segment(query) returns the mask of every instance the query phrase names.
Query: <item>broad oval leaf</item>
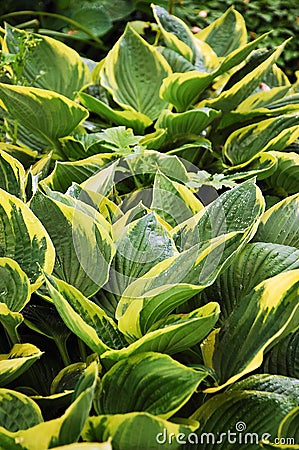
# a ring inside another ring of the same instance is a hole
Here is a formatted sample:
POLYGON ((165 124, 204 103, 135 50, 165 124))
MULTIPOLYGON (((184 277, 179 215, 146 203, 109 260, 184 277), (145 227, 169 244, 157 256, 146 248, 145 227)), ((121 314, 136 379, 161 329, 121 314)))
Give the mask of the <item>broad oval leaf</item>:
POLYGON ((31 291, 35 290, 43 283, 43 279, 41 271, 44 270, 51 274, 53 269, 55 256, 55 252, 53 244, 46 230, 42 224, 33 213, 26 204, 16 197, 0 189, 0 225, 1 233, 3 237, 0 243, 0 256, 14 259, 19 264, 21 268, 27 275, 31 284, 31 291))
POLYGON ((299 123, 299 116, 298 112, 293 114, 288 114, 269 119, 238 129, 232 133, 224 144, 223 153, 229 160, 232 165, 239 165, 250 161, 260 153, 269 150, 282 150, 285 148, 297 139, 299 135, 299 131, 298 127, 299 123))
POLYGON ((173 227, 183 222, 192 217, 204 208, 202 203, 200 201, 191 191, 188 187, 183 184, 171 180, 165 175, 158 170, 155 177, 153 189, 153 196, 151 205, 151 209, 155 210, 163 220, 173 227))
POLYGON ((263 392, 252 390, 245 390, 241 391, 230 391, 214 396, 207 401, 193 414, 191 418, 199 421, 201 426, 197 432, 197 439, 193 436, 192 440, 186 448, 190 449, 195 447, 190 443, 199 444, 201 449, 206 450, 249 450, 253 448, 258 449, 260 442, 267 439, 271 436, 277 436, 278 430, 280 423, 289 412, 293 409, 297 402, 286 395, 269 392, 263 392))
POLYGON ((20 198, 21 200, 25 200, 25 172, 24 168, 20 162, 15 158, 4 151, 0 150, 0 188, 5 190, 11 194, 16 196, 20 198))
POLYGON ((220 58, 229 54, 233 51, 246 44, 247 40, 247 32, 244 19, 240 13, 232 8, 229 8, 224 14, 201 31, 195 35, 196 37, 208 43, 220 58))
POLYGON ((193 139, 197 135, 198 135, 209 126, 218 115, 220 111, 213 110, 209 108, 197 108, 181 113, 174 113, 168 110, 163 110, 158 119, 155 125, 156 129, 162 128, 167 130, 167 141, 175 142, 183 137, 185 141, 193 139))
POLYGON ((80 100, 84 107, 85 107, 90 111, 95 113, 106 120, 116 125, 123 125, 127 127, 133 128, 136 133, 144 133, 145 128, 151 125, 152 121, 149 117, 142 113, 137 111, 128 111, 130 110, 119 111, 112 108, 110 106, 96 98, 86 93, 83 92, 79 94, 80 100))
POLYGON ((271 151, 270 154, 277 158, 277 167, 275 171, 272 175, 267 181, 267 182, 272 188, 285 191, 288 194, 292 194, 297 193, 298 189, 299 171, 299 154, 292 152, 281 152, 271 151))
POLYGON ((170 356, 152 352, 148 352, 128 357, 128 359, 118 362, 102 377, 101 390, 98 396, 95 400, 95 406, 98 414, 109 414, 126 413, 135 411, 151 413, 160 417, 166 419, 173 415, 179 408, 185 404, 208 374, 208 372, 203 370, 196 370, 187 367, 173 360, 170 356))
POLYGON ((114 252, 114 246, 106 228, 106 222, 95 209, 92 217, 81 210, 80 205, 76 206, 69 206, 37 191, 31 201, 30 206, 32 210, 44 225, 48 232, 52 240, 56 250, 56 256, 54 269, 54 273, 60 278, 72 284, 87 296, 93 295, 105 284, 108 279, 109 268, 114 252))
POLYGON ((163 79, 171 73, 171 68, 163 57, 157 50, 138 35, 130 25, 127 25, 125 32, 106 57, 105 62, 101 71, 101 84, 112 94, 114 99, 117 103, 125 108, 140 112, 146 115, 152 120, 156 119, 162 109, 167 108, 167 103, 159 97, 159 90, 163 79))
POLYGON ((71 99, 74 99, 80 90, 91 81, 90 71, 78 53, 74 50, 60 41, 47 36, 27 32, 13 27, 6 23, 5 26, 5 35, 3 45, 3 50, 13 54, 18 54, 20 50, 21 41, 31 41, 32 44, 26 58, 23 62, 23 68, 22 76, 27 80, 28 85, 43 89, 50 90, 66 96, 71 99))
POLYGON ((18 122, 18 140, 33 150, 49 150, 56 149, 58 153, 60 148, 59 139, 72 133, 77 126, 88 116, 88 111, 80 105, 62 95, 55 92, 33 87, 17 86, 0 83, 0 88, 1 98, 10 116, 18 122))
POLYGON ((220 304, 221 310, 221 319, 224 320, 232 313, 234 309, 252 289, 264 280, 272 277, 280 273, 299 268, 299 252, 296 248, 277 244, 256 242, 248 244, 238 254, 234 259, 232 263, 216 280, 213 285, 207 288, 202 294, 205 301, 212 299, 220 304))
POLYGON ((43 422, 41 411, 37 404, 27 396, 23 394, 13 390, 1 388, 0 391, 0 422, 2 427, 9 431, 14 432, 20 430, 24 430, 43 422))
POLYGON ((100 354, 111 348, 121 348, 125 346, 126 342, 122 335, 119 331, 114 321, 97 305, 88 299, 79 291, 74 287, 59 279, 47 276, 46 279, 47 288, 58 312, 68 328, 79 337, 95 352, 100 354))
POLYGON ((219 304, 212 302, 202 307, 197 309, 188 314, 174 314, 155 323, 144 336, 133 343, 126 348, 119 350, 110 350, 101 355, 101 359, 105 365, 110 365, 120 360, 125 359, 129 356, 149 351, 154 352, 165 353, 170 355, 184 351, 199 343, 210 332, 217 321, 220 313, 219 304))
POLYGON ((142 413, 134 412, 125 414, 101 415, 89 417, 86 422, 82 435, 84 440, 101 442, 106 440, 112 438, 111 442, 114 450, 122 450, 126 449, 135 450, 152 450, 158 446, 160 449, 161 444, 169 443, 166 447, 172 450, 179 450, 180 444, 171 438, 168 442, 168 435, 181 437, 181 433, 187 435, 197 429, 199 425, 197 421, 193 420, 180 421, 180 423, 173 423, 148 413, 142 413), (134 435, 134 440, 131 439, 134 435))
MULTIPOLYGON (((275 276, 264 281, 254 288, 237 306, 216 335, 212 355, 209 355, 211 350, 207 347, 206 357, 212 357, 212 365, 219 378, 219 386, 207 390, 213 392, 239 379, 243 376, 259 367, 262 363, 265 350, 278 341, 286 334, 298 327, 299 319, 298 309, 299 281, 299 268, 275 276)), ((202 346, 204 354, 206 349, 202 346)))
POLYGON ((19 312, 25 305, 29 301, 31 292, 30 289, 30 283, 28 278, 25 272, 21 268, 17 262, 9 258, 0 258, 0 302, 5 303, 10 310, 15 312, 19 312))
POLYGON ((299 194, 295 194, 282 200, 274 205, 265 212, 262 217, 254 239, 256 241, 265 242, 269 242, 296 247, 299 248, 299 194))
POLYGON ((4 386, 17 378, 24 372, 38 359, 42 356, 42 352, 38 348, 31 344, 15 344, 9 353, 0 355, 0 386, 4 386))
POLYGON ((266 373, 275 374, 279 374, 284 375, 290 377, 299 378, 299 330, 291 333, 275 345, 266 353, 264 361, 262 366, 262 370, 266 373))
POLYGON ((66 192, 67 189, 75 182, 79 184, 83 182, 96 173, 103 169, 112 161, 117 157, 111 153, 107 153, 105 154, 98 154, 77 161, 67 162, 63 162, 57 161, 53 170, 50 175, 41 182, 42 187, 45 184, 55 191, 66 192))
MULTIPOLYGON (((153 211, 144 216, 131 222, 122 228, 118 227, 118 234, 114 233, 114 240, 116 252, 110 268, 109 277, 109 282, 103 287, 108 291, 121 296, 127 286, 135 280, 142 276, 161 261, 173 255, 176 250, 175 246, 170 234, 153 211)), ((116 231, 116 223, 114 229, 116 231)))

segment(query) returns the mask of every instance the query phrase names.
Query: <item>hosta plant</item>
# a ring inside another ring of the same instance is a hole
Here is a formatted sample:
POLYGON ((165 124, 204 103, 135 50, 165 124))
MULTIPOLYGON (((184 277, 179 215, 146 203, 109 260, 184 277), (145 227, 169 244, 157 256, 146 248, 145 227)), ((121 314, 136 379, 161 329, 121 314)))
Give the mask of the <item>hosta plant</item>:
POLYGON ((52 448, 141 450, 165 448, 241 449, 298 448, 299 348, 299 211, 297 142, 299 118, 296 89, 275 64, 284 46, 269 50, 256 50, 263 37, 248 43, 243 18, 232 9, 195 37, 184 23, 158 6, 153 6, 157 25, 151 25, 153 36, 146 42, 143 23, 128 24, 124 34, 102 62, 89 62, 92 72, 76 52, 57 40, 7 26, 2 32, 1 81, 2 142, 0 146, 0 448, 4 450, 36 450, 52 448))

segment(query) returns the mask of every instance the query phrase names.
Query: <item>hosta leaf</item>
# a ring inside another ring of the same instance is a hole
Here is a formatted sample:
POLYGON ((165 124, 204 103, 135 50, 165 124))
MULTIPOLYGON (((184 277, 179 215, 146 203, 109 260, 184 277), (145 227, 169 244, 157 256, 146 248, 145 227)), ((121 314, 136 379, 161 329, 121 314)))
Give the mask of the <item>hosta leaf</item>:
POLYGON ((122 348, 126 343, 122 335, 118 330, 114 321, 106 315, 104 311, 93 302, 89 300, 74 287, 54 277, 47 276, 46 283, 51 297, 62 319, 70 330, 79 337, 95 352, 99 354, 110 348, 122 348))
POLYGON ((243 79, 238 82, 231 88, 223 92, 214 99, 208 100, 204 100, 197 106, 206 106, 215 109, 219 109, 225 112, 233 110, 256 89, 266 73, 276 61, 279 57, 287 41, 286 42, 277 47, 267 59, 252 71, 246 75, 243 79))
POLYGON ((136 33, 133 28, 127 25, 125 32, 113 48, 108 54, 101 72, 101 84, 112 94, 115 101, 125 108, 145 114, 151 119, 155 119, 163 108, 167 107, 167 103, 159 97, 159 90, 163 79, 171 73, 170 67, 166 61, 159 52, 136 33))
POLYGON ((20 430, 24 430, 43 422, 43 420, 40 409, 35 402, 25 395, 13 390, 0 388, 0 422, 2 427, 9 431, 14 432, 20 430))
POLYGON ((160 223, 156 214, 152 212, 142 217, 135 220, 123 228, 118 230, 118 233, 114 233, 114 238, 116 249, 116 253, 111 266, 109 276, 109 281, 103 288, 114 293, 121 296, 127 286, 136 279, 142 276, 158 263, 174 254, 176 250, 173 240, 165 227, 160 223))
POLYGON ((247 32, 245 22, 241 14, 232 8, 229 8, 222 16, 213 22, 207 27, 195 35, 196 37, 206 42, 211 46, 218 56, 222 57, 227 55, 247 42, 247 32))
POLYGON ((175 106, 176 110, 179 112, 185 111, 188 107, 196 101, 200 95, 210 84, 213 80, 213 75, 211 74, 201 73, 197 71, 189 71, 185 73, 173 73, 163 80, 160 91, 160 96, 167 102, 175 106))
POLYGON ((151 207, 154 210, 166 221, 173 227, 181 223, 190 218, 195 214, 203 209, 203 205, 193 193, 184 185, 171 180, 161 172, 156 173, 153 189, 153 197, 151 207))
POLYGON ((224 320, 232 313, 234 309, 251 290, 265 279, 270 278, 280 273, 299 268, 299 252, 296 248, 277 244, 265 243, 249 243, 234 259, 232 263, 216 280, 214 284, 206 289, 202 294, 205 300, 213 299, 219 303, 221 307, 222 319, 224 320))
POLYGON ((236 111, 248 113, 248 110, 252 110, 270 105, 275 101, 285 97, 285 95, 289 92, 290 88, 289 86, 281 86, 279 87, 273 88, 267 91, 259 92, 250 96, 241 103, 237 107, 236 111))
POLYGON ((145 275, 134 282, 125 290, 116 310, 116 316, 119 321, 119 329, 131 339, 135 340, 146 333, 155 322, 171 313, 177 307, 212 283, 218 275, 224 268, 237 250, 243 237, 242 233, 235 232, 215 238, 202 244, 198 244, 183 252, 167 259, 158 264, 145 275))
POLYGON ((198 428, 198 422, 189 420, 182 423, 172 423, 161 418, 147 413, 139 413, 133 412, 133 413, 109 415, 101 415, 89 417, 86 422, 83 432, 83 438, 88 441, 104 441, 112 437, 111 443, 114 450, 122 450, 128 448, 131 450, 151 450, 162 443, 169 442, 168 448, 174 450, 179 450, 180 444, 173 439, 165 441, 169 435, 173 436, 181 436, 180 433, 187 435, 198 428), (131 437, 134 436, 134 441, 131 437))
POLYGON ((162 128, 167 130, 167 140, 174 142, 183 137, 185 141, 189 139, 190 141, 195 136, 199 134, 208 127, 213 120, 218 116, 219 112, 208 108, 199 108, 181 113, 173 113, 168 110, 163 110, 158 119, 155 125, 156 129, 162 128))
POLYGON ((255 241, 266 242, 270 242, 299 248, 299 214, 298 210, 299 202, 299 194, 295 194, 289 197, 288 197, 277 203, 267 210, 262 216, 261 221, 254 239, 255 241))
POLYGON ((265 373, 277 374, 281 374, 290 377, 299 378, 299 330, 295 331, 296 332, 291 333, 284 339, 283 339, 273 346, 270 351, 266 353, 262 368, 265 373))
POLYGON ((284 395, 296 401, 299 401, 299 380, 292 378, 264 373, 264 374, 253 375, 233 384, 229 388, 230 391, 238 391, 247 390, 265 392, 271 392, 284 395))
POLYGON ((0 322, 3 326, 12 344, 20 342, 16 329, 22 323, 23 319, 23 318, 22 314, 15 312, 10 311, 6 304, 4 303, 0 303, 0 322))
POLYGON ((299 443, 299 432, 298 428, 299 412, 299 406, 297 406, 286 415, 280 424, 279 431, 278 429, 278 434, 281 443, 287 442, 292 444, 299 443))
POLYGON ((0 143, 0 150, 10 155, 21 163, 26 169, 30 167, 30 165, 34 164, 35 161, 38 155, 38 151, 33 151, 25 147, 24 147, 17 145, 9 144, 1 142, 0 143))
POLYGON ((270 154, 277 158, 277 167, 275 171, 271 177, 267 181, 272 188, 279 189, 283 189, 286 193, 291 194, 297 193, 298 189, 299 171, 299 154, 292 152, 278 152, 274 151, 270 154))
POLYGON ((256 157, 248 164, 247 162, 241 165, 236 167, 232 167, 228 168, 224 180, 232 181, 237 180, 245 180, 256 176, 257 180, 262 180, 271 176, 275 172, 277 165, 277 159, 273 152, 262 152, 256 157))
POLYGON ((83 92, 79 94, 80 101, 88 110, 98 115, 102 118, 116 125, 123 125, 127 127, 131 127, 137 133, 143 133, 146 128, 151 125, 152 121, 149 117, 142 113, 134 110, 129 110, 119 111, 110 107, 110 106, 96 98, 90 95, 83 92))
POLYGON ((111 238, 102 224, 97 218, 97 213, 94 209, 94 214, 92 218, 78 208, 72 206, 68 206, 59 201, 56 201, 38 191, 34 196, 31 202, 30 206, 32 210, 45 226, 54 244, 56 251, 56 257, 54 269, 54 273, 60 278, 72 284, 87 296, 91 296, 96 292, 104 285, 108 278, 109 266, 114 253, 114 247, 111 238))
POLYGON ((15 344, 9 354, 0 354, 0 386, 4 386, 12 381, 18 377, 24 372, 38 359, 42 356, 42 352, 38 348, 31 344, 15 344))
MULTIPOLYGON (((281 421, 295 406, 297 402, 285 395, 271 392, 261 392, 253 390, 245 390, 241 391, 229 391, 214 396, 208 400, 192 415, 192 419, 199 420, 201 427, 197 433, 198 439, 193 438, 191 443, 199 443, 201 449, 242 450, 257 449, 259 442, 277 436, 279 426, 281 421)), ((189 444, 186 448, 190 449, 194 447, 189 444)))
POLYGON ((96 361, 87 368, 83 377, 89 377, 90 380, 85 389, 75 400, 62 416, 56 419, 41 423, 26 430, 22 430, 15 432, 9 432, 0 426, 0 445, 3 450, 19 450, 23 449, 38 450, 42 448, 46 449, 77 442, 79 438, 85 422, 89 414, 92 404, 98 373, 96 361), (94 375, 91 377, 91 373, 94 375))
POLYGON ((253 180, 249 180, 224 193, 194 216, 176 227, 173 231, 174 238, 178 249, 187 249, 199 242, 203 242, 215 237, 223 235, 227 233, 238 231, 245 232, 254 226, 260 218, 264 210, 264 200, 260 190, 255 184, 253 180))
POLYGON ((166 419, 173 415, 183 404, 185 404, 208 374, 208 372, 203 370, 196 370, 187 367, 175 361, 167 355, 151 352, 128 357, 126 360, 117 363, 102 377, 101 391, 95 401, 95 405, 96 409, 99 414, 112 414, 134 412, 134 411, 151 413, 160 417, 166 419))
POLYGON ((125 349, 108 351, 101 355, 101 359, 106 366, 107 362, 109 365, 120 360, 125 359, 129 356, 151 351, 170 354, 169 355, 181 352, 186 350, 198 343, 210 332, 217 321, 220 313, 219 304, 212 302, 202 307, 197 309, 188 314, 174 314, 155 323, 150 329, 147 334, 130 345, 125 349))
POLYGON ((231 163, 235 165, 241 164, 252 159, 261 152, 266 151, 270 149, 275 150, 282 150, 285 148, 297 139, 299 135, 298 127, 299 121, 299 114, 289 114, 266 120, 239 129, 231 134, 225 143, 223 150, 224 155, 228 158, 231 163))
MULTIPOLYGON (((283 337, 284 333, 292 331, 298 327, 299 317, 298 313, 299 277, 299 268, 275 276, 264 281, 257 286, 239 303, 215 337, 214 347, 212 355, 212 361, 213 367, 219 378, 220 387, 230 384, 262 365, 264 351, 283 337)), ((208 391, 214 391, 220 388, 215 386, 208 391)))
POLYGON ((166 44, 166 46, 180 54, 188 60, 189 62, 194 63, 196 58, 196 53, 197 51, 193 36, 190 30, 182 20, 168 13, 165 9, 160 6, 156 5, 152 5, 153 11, 154 16, 157 22, 162 33, 163 38, 166 44))
POLYGON ((164 47, 158 47, 159 51, 166 60, 174 73, 183 73, 191 71, 195 69, 194 65, 189 62, 185 57, 170 48, 164 47))
POLYGON ((0 227, 1 231, 0 252, 0 256, 14 259, 19 264, 21 268, 27 275, 31 284, 31 291, 36 290, 43 282, 41 271, 43 269, 51 273, 54 264, 55 252, 52 242, 46 230, 27 205, 17 198, 0 189, 0 227))
POLYGON ((4 151, 0 150, 0 188, 5 190, 13 195, 18 196, 21 200, 25 200, 25 171, 21 163, 16 159, 4 151))
POLYGON ((0 302, 5 303, 11 311, 19 312, 25 305, 29 301, 30 297, 30 283, 26 273, 22 270, 17 262, 9 258, 0 258, 0 302))
MULTIPOLYGON (((91 81, 89 69, 77 52, 60 41, 47 36, 30 33, 31 37, 36 38, 35 46, 31 47, 28 57, 23 62, 23 70, 22 74, 30 86, 53 91, 72 99, 76 97, 78 91, 91 81)), ((18 54, 20 47, 20 40, 29 35, 26 31, 15 28, 6 23, 5 26, 5 34, 3 50, 14 54, 18 54)))
POLYGON ((73 393, 77 383, 87 367, 86 363, 78 362, 79 363, 74 363, 67 366, 62 369, 56 376, 53 381, 51 385, 51 394, 53 395, 65 392, 66 391, 73 393))
POLYGON ((212 61, 214 70, 210 73, 205 73, 206 71, 201 70, 197 71, 191 69, 183 71, 187 73, 174 73, 172 74, 164 80, 160 92, 161 96, 168 102, 174 105, 178 111, 184 111, 197 100, 206 88, 211 84, 214 79, 243 62, 259 43, 267 35, 263 35, 253 41, 235 50, 223 59, 221 63, 216 64, 216 61, 212 61))
POLYGON ((27 145, 27 138, 32 136, 35 142, 35 146, 29 148, 40 150, 41 148, 48 149, 56 148, 59 152, 59 138, 66 136, 72 133, 77 126, 88 116, 88 111, 78 104, 64 96, 55 92, 37 88, 31 87, 7 85, 0 82, 0 88, 1 98, 10 116, 18 122, 19 127, 22 127, 23 136, 19 140, 27 145))
POLYGON ((51 174, 47 178, 43 180, 41 184, 47 184, 51 189, 64 192, 75 182, 79 184, 98 172, 111 162, 116 157, 111 153, 106 154, 98 154, 78 161, 70 162, 56 162, 55 166, 51 174))

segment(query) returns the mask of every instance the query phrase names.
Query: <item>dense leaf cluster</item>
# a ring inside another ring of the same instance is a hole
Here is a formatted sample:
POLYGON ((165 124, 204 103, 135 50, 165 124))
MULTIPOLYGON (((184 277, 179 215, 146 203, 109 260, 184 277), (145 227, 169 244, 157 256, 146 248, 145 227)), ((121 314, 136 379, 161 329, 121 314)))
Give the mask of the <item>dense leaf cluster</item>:
POLYGON ((156 24, 150 27, 156 39, 148 41, 144 24, 130 22, 120 38, 102 61, 83 60, 78 53, 58 40, 5 25, 2 34, 0 99, 2 132, 0 151, 0 447, 4 450, 40 450, 49 448, 139 450, 166 448, 235 449, 298 448, 299 350, 299 226, 298 159, 299 113, 297 86, 275 65, 286 44, 270 49, 259 49, 265 35, 248 43, 244 18, 233 9, 194 36, 185 23, 161 7, 152 5, 156 24))

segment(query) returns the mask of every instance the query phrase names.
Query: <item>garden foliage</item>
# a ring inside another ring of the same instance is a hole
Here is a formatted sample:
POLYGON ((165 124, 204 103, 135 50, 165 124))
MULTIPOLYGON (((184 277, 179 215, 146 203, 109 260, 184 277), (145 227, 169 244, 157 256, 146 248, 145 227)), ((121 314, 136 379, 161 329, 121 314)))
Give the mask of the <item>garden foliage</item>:
POLYGON ((271 49, 259 47, 266 35, 249 42, 243 17, 233 9, 194 36, 184 22, 157 5, 152 6, 156 23, 150 26, 155 40, 146 40, 146 24, 129 23, 118 41, 101 62, 87 61, 60 41, 5 25, 1 31, 2 43, 0 96, 2 141, 0 147, 0 447, 4 450, 36 450, 52 448, 141 450, 160 449, 162 437, 166 448, 183 448, 222 449, 298 448, 299 348, 299 206, 298 179, 299 93, 276 63, 288 42, 271 49), (230 430, 238 433, 238 441, 233 443, 218 437, 230 430), (288 439, 289 447, 277 446, 277 439, 288 439), (255 441, 245 443, 245 430, 255 441))

